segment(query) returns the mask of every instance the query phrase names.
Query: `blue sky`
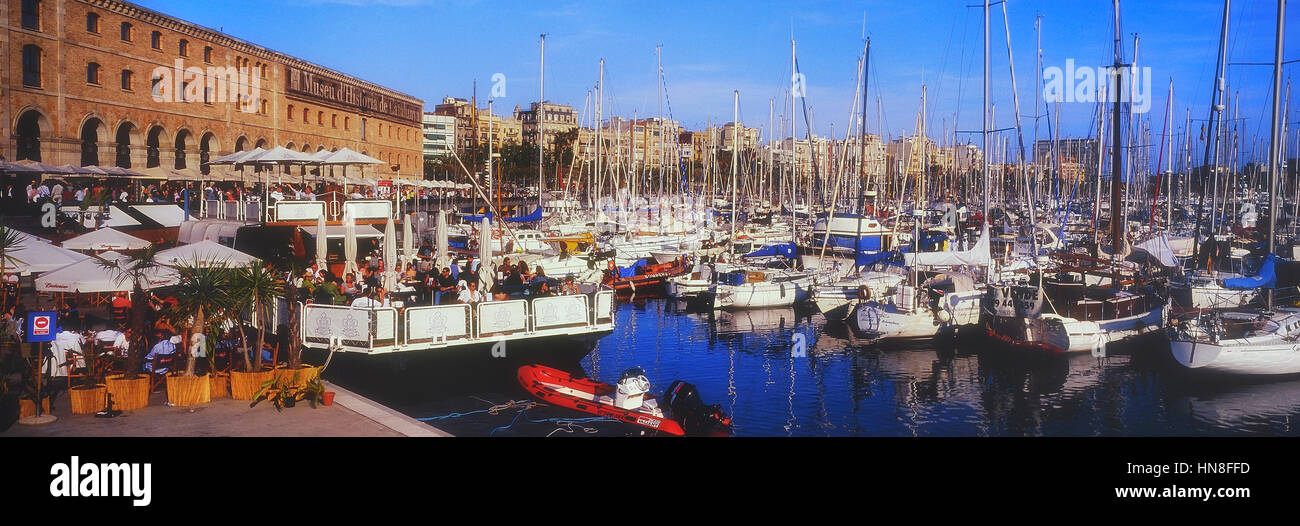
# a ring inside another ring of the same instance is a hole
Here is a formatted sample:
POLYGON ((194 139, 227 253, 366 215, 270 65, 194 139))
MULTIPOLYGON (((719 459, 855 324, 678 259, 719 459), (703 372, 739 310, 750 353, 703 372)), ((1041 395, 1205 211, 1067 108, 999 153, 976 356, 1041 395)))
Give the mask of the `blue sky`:
MULTIPOLYGON (((174 0, 137 0, 141 5, 423 98, 429 111, 444 96, 469 97, 475 78, 483 106, 495 72, 506 76, 506 95, 495 102, 503 114, 538 97, 539 34, 546 33, 546 99, 581 108, 597 80, 599 59, 606 59, 606 114, 653 116, 659 111, 654 46, 663 45, 663 67, 672 116, 691 129, 702 129, 708 121, 732 121, 732 90, 740 90, 742 122, 767 127, 769 98, 775 98, 778 115, 789 79, 791 32, 796 40, 801 71, 806 75, 814 132, 842 137, 852 102, 864 27, 872 42, 869 128, 893 135, 913 133, 923 84, 927 86, 928 134, 936 137, 944 129, 978 130, 982 71, 982 16, 975 0, 722 2, 394 0, 226 0, 220 3, 174 0), (883 127, 874 107, 877 94, 883 103, 883 127)), ((1169 79, 1174 79, 1174 126, 1181 129, 1188 109, 1193 120, 1207 117, 1222 6, 1221 0, 1129 1, 1121 7, 1126 60, 1133 57, 1133 33, 1139 36, 1138 65, 1151 67, 1151 128, 1160 134, 1169 79)), ((1043 65, 1063 67, 1069 58, 1081 67, 1110 64, 1113 34, 1110 1, 1009 0, 1006 4, 1027 143, 1032 137, 1034 91, 1042 88, 1035 75, 1035 18, 1041 14, 1043 65)), ((1269 0, 1237 0, 1231 12, 1229 61, 1271 62, 1273 55, 1276 2, 1269 0)), ((1229 69, 1230 91, 1238 93, 1243 137, 1267 136, 1271 73, 1270 67, 1236 66, 1229 69)), ((1015 125, 1001 6, 993 6, 991 18, 992 92, 997 129, 1015 125)), ((1093 104, 1061 104, 1061 134, 1076 137, 1092 133, 1093 104)), ((1300 58, 1300 6, 1293 6, 1288 19, 1286 58, 1300 58)), ((1300 82, 1290 119, 1300 115, 1300 82)), ((1039 119, 1039 137, 1047 138, 1047 120, 1039 119)), ((804 135, 803 115, 797 118, 797 134, 804 135)))

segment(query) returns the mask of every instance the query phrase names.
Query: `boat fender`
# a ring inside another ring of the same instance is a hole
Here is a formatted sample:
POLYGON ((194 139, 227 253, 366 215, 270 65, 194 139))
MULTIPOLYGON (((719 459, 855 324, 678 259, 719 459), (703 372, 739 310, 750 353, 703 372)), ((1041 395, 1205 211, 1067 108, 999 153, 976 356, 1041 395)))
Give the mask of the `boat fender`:
POLYGON ((857 291, 858 299, 861 301, 865 301, 871 299, 870 288, 865 285, 860 285, 857 291))
POLYGON ((947 309, 938 309, 936 313, 936 317, 940 323, 948 323, 952 318, 951 314, 949 313, 947 309))

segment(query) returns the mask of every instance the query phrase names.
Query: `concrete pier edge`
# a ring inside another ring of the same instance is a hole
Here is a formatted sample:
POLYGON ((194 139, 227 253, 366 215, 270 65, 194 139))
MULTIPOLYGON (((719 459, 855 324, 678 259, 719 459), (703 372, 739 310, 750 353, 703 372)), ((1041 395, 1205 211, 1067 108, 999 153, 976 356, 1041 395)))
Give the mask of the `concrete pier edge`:
POLYGON ((327 381, 321 380, 327 390, 335 392, 334 402, 396 432, 408 437, 453 437, 454 435, 403 414, 327 381))

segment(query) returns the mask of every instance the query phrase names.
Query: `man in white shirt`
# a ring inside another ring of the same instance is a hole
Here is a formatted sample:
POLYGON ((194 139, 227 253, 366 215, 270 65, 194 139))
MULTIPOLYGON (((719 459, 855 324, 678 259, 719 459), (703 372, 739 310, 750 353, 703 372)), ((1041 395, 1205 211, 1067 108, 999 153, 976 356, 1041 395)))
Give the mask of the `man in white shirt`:
POLYGON ((33 202, 37 194, 37 192, 33 184, 29 184, 26 189, 27 189, 27 201, 29 204, 33 202))
POLYGON ((50 370, 51 361, 47 359, 42 361, 42 372, 48 372, 52 376, 67 376, 68 367, 64 364, 69 360, 68 353, 73 352, 77 361, 76 367, 84 367, 84 361, 81 357, 83 351, 81 345, 86 342, 80 334, 67 330, 63 330, 55 336, 55 341, 51 343, 51 352, 53 356, 52 364, 54 369, 50 370))
POLYGON ((79 203, 85 200, 86 194, 86 190, 83 188, 79 188, 75 193, 75 200, 79 203))
POLYGON ((42 184, 37 187, 37 196, 41 198, 49 198, 51 194, 50 188, 43 184, 42 184))

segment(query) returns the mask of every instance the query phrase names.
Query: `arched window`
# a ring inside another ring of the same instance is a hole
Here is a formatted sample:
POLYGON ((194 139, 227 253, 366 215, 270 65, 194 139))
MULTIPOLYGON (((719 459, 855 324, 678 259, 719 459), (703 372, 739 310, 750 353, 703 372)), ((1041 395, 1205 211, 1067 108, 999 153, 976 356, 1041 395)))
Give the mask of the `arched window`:
POLYGON ((288 107, 287 114, 287 118, 290 122, 294 120, 295 107, 293 104, 289 104, 288 107))
POLYGON ((323 118, 324 114, 322 110, 318 112, 318 117, 317 121, 318 125, 323 126, 324 124, 323 118))
POLYGON ((305 124, 309 124, 309 108, 303 108, 302 115, 302 120, 305 124))
POLYGON ((133 72, 129 70, 121 70, 121 89, 125 91, 133 91, 133 72))
POLYGON ((23 0, 21 4, 21 23, 23 28, 31 30, 40 31, 41 20, 40 13, 41 6, 39 0, 23 0))
POLYGON ((263 99, 260 102, 260 113, 263 115, 269 115, 269 104, 267 100, 263 99))
POLYGON ((24 46, 22 52, 23 84, 29 87, 41 87, 41 70, 42 50, 37 46, 29 44, 24 46))
POLYGON ((96 13, 87 13, 86 24, 86 31, 91 33, 98 34, 100 33, 100 16, 96 13))
POLYGON ((178 43, 178 54, 182 57, 189 57, 189 45, 188 40, 182 39, 178 43))
POLYGON ((151 80, 151 93, 153 97, 158 98, 162 97, 162 88, 163 90, 162 77, 156 73, 151 80))
POLYGON ((121 32, 120 37, 122 41, 127 42, 133 42, 133 27, 131 23, 127 22, 123 22, 121 25, 121 32))
POLYGON ((100 85, 100 72, 101 68, 99 64, 94 62, 92 62, 87 65, 87 83, 95 85, 100 85))
POLYGON ((332 114, 331 124, 332 128, 338 128, 338 118, 337 114, 332 114))
POLYGON ((157 31, 153 31, 151 34, 151 47, 156 50, 162 50, 162 36, 161 32, 157 31))
POLYGON ((345 116, 344 121, 344 127, 345 131, 350 130, 350 117, 345 116))

